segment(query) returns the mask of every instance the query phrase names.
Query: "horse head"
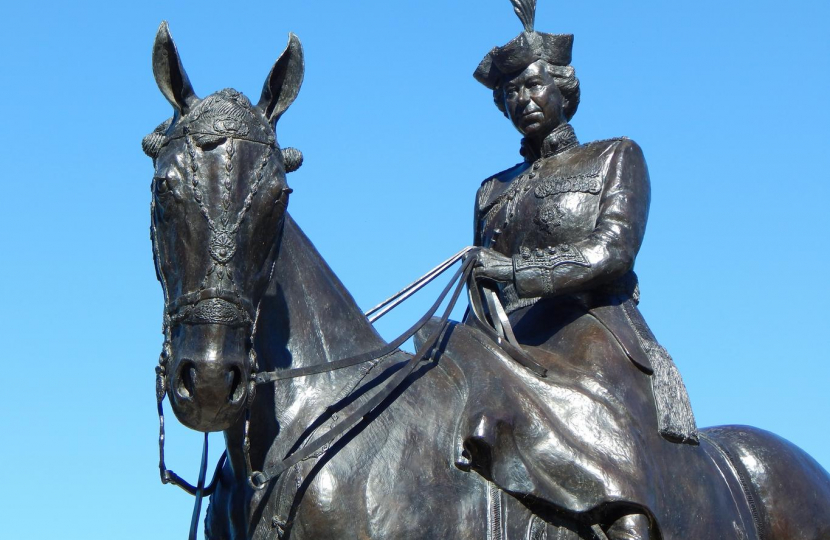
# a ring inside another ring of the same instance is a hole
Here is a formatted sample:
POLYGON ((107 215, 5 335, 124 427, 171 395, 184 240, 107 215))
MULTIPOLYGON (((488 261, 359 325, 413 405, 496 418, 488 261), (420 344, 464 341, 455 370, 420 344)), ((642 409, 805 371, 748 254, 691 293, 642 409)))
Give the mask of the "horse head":
POLYGON ((292 149, 282 151, 276 141, 275 123, 297 96, 305 72, 300 40, 291 33, 287 47, 276 62, 266 80, 259 102, 254 106, 243 94, 227 88, 202 99, 196 97, 165 22, 161 24, 153 46, 153 70, 158 87, 173 107, 174 115, 143 140, 144 151, 154 159, 154 178, 152 183, 151 232, 156 270, 165 296, 164 327, 165 341, 160 362, 158 384, 159 400, 167 393, 176 416, 186 426, 203 432, 225 430, 238 420, 247 401, 253 399, 256 359, 252 344, 260 301, 269 281, 290 191, 285 174, 299 166, 298 153, 292 149))

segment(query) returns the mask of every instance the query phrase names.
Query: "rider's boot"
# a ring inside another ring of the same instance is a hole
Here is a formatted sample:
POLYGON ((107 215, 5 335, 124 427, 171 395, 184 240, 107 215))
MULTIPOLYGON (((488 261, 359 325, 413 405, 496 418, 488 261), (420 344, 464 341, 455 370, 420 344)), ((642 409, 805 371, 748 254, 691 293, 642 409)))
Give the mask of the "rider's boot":
POLYGON ((650 522, 648 518, 645 514, 629 514, 618 519, 607 531, 607 537, 611 540, 648 540, 651 538, 650 531, 650 522))

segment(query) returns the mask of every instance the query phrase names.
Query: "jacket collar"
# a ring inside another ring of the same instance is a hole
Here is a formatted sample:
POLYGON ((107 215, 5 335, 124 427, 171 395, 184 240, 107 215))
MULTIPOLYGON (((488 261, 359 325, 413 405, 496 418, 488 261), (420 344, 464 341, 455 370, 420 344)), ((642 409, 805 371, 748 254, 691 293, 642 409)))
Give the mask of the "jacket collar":
POLYGON ((531 162, 541 158, 547 158, 562 152, 579 144, 573 128, 570 124, 565 123, 558 126, 543 140, 541 148, 541 156, 526 139, 522 139, 520 154, 525 157, 525 160, 531 162))

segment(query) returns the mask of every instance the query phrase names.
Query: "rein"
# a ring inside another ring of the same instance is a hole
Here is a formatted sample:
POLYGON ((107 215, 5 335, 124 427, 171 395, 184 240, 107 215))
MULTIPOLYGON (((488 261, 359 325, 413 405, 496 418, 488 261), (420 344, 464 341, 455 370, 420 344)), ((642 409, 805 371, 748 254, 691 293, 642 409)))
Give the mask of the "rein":
MULTIPOLYGON (((258 373, 255 380, 257 384, 261 384, 338 370, 378 359, 394 352, 409 339, 429 321, 448 294, 446 287, 431 307, 418 321, 402 334, 382 348, 339 360, 322 364, 297 368, 258 373)), ((370 322, 374 322, 396 307, 413 294, 435 279, 454 264, 476 248, 467 247, 448 259, 420 278, 380 304, 369 310, 365 314, 370 322), (377 312, 381 313, 372 317, 377 312)), ((448 287, 458 279, 458 273, 452 279, 448 287)))

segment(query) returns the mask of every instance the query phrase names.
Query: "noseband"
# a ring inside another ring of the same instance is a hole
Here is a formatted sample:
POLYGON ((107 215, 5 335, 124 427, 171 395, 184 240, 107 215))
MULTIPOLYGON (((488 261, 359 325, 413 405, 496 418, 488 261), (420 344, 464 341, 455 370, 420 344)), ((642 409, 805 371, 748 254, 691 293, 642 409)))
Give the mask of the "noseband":
POLYGON ((233 326, 240 326, 253 323, 256 311, 250 301, 242 297, 239 292, 220 288, 208 288, 181 295, 166 306, 165 313, 169 326, 174 326, 183 322, 194 324, 212 323, 233 326))

